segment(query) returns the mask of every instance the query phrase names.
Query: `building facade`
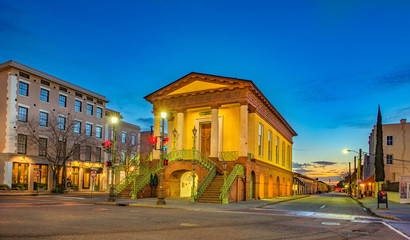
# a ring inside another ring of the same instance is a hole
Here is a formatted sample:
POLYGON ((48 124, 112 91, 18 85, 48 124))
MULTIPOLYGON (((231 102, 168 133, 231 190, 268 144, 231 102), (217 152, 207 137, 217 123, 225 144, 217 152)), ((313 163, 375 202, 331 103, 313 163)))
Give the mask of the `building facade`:
MULTIPOLYGON (((406 123, 406 119, 401 119, 399 124, 385 124, 382 126, 383 130, 383 146, 384 160, 385 180, 391 182, 398 182, 401 175, 410 175, 410 153, 409 149, 410 143, 410 123, 406 123)), ((364 162, 364 180, 371 178, 375 172, 375 165, 374 167, 376 148, 376 127, 375 125, 369 137, 369 155, 364 162)))
MULTIPOLYGON (((236 201, 290 195, 293 183, 292 162, 292 150, 293 138, 297 134, 252 81, 197 73, 191 73, 144 98, 153 105, 154 121, 154 136, 161 136, 162 127, 167 132, 170 139, 167 150, 170 161, 164 170, 164 193, 166 197, 184 197, 205 189, 197 189, 192 186, 200 188, 204 185, 203 181, 211 182, 209 186, 216 185, 218 180, 224 172, 234 180, 230 186, 228 195, 229 201, 236 201), (161 119, 161 113, 167 113, 166 119, 161 119), (243 175, 234 175, 241 171, 243 175), (198 163, 196 168, 192 163, 198 163), (211 174, 216 168, 216 173, 211 174)), ((160 160, 161 150, 153 150, 153 162, 160 160)), ((209 193, 206 189, 199 200, 209 193)))

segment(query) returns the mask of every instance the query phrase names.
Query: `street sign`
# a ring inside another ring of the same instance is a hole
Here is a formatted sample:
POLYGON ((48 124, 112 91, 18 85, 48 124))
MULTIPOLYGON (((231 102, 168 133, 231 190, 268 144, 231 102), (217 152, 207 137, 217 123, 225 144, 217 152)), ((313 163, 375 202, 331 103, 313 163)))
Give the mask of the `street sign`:
POLYGON ((36 172, 36 177, 39 178, 40 176, 40 172, 36 172))
POLYGON ((96 171, 91 171, 91 178, 95 179, 94 178, 96 177, 97 173, 96 171))
POLYGON ((34 168, 34 171, 41 171, 41 168, 34 168))

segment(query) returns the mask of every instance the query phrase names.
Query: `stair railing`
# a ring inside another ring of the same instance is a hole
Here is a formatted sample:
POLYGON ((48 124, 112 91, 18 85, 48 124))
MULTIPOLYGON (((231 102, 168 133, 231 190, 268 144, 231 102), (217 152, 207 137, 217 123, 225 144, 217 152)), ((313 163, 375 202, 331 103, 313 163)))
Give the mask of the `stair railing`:
POLYGON ((228 204, 228 192, 235 180, 237 176, 244 176, 244 166, 239 164, 236 164, 235 166, 228 177, 227 178, 225 182, 224 180, 224 184, 222 187, 220 191, 220 199, 222 202, 222 204, 228 204))
MULTIPOLYGON (((131 182, 131 181, 135 179, 139 173, 138 168, 137 168, 132 171, 130 171, 128 175, 125 177, 119 182, 114 186, 114 192, 116 195, 118 194, 126 188, 131 182)), ((132 159, 126 167, 130 168, 129 167, 136 164, 139 166, 140 160, 140 156, 141 155, 137 154, 134 159, 132 159)))
POLYGON ((195 201, 199 199, 205 190, 207 188, 214 178, 216 174, 216 166, 213 166, 209 171, 208 173, 201 182, 198 186, 197 190, 196 188, 196 193, 194 193, 194 197, 195 201))
POLYGON ((151 174, 156 174, 160 169, 161 171, 161 163, 159 160, 157 164, 156 164, 150 169, 143 174, 141 178, 137 181, 134 180, 134 181, 131 192, 130 193, 131 198, 133 199, 137 198, 137 196, 138 192, 144 188, 146 184, 148 184, 150 180, 151 174))

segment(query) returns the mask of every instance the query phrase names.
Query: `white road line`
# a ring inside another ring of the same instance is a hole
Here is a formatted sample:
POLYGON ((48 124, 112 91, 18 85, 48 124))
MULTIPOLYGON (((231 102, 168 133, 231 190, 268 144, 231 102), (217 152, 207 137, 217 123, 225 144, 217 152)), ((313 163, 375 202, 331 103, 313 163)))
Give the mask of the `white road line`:
POLYGON ((327 205, 323 205, 320 207, 321 209, 325 207, 327 205))
POLYGON ((383 221, 382 223, 387 226, 392 230, 399 234, 400 235, 407 239, 410 239, 410 237, 409 237, 403 233, 387 223, 383 221))

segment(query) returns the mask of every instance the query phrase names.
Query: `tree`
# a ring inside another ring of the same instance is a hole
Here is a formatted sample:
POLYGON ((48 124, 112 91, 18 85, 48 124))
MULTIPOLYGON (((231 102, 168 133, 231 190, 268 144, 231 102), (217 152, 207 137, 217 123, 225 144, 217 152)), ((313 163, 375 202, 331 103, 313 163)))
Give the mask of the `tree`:
POLYGON ((115 153, 116 157, 115 159, 115 163, 119 163, 121 167, 119 169, 125 171, 125 175, 128 176, 129 172, 132 171, 136 171, 139 164, 140 158, 138 151, 139 145, 139 139, 135 137, 135 141, 133 145, 132 140, 132 135, 129 134, 126 136, 125 143, 122 142, 122 136, 116 130, 116 140, 115 153))
POLYGON ((96 146, 96 140, 92 136, 88 136, 85 129, 85 126, 81 126, 81 122, 75 119, 75 114, 68 113, 65 115, 53 113, 47 115, 47 119, 43 118, 39 121, 33 119, 21 124, 23 131, 27 134, 28 140, 32 148, 38 148, 42 155, 49 163, 53 176, 52 189, 62 193, 65 185, 66 167, 69 162, 75 158, 78 159, 81 153, 87 151, 88 156, 93 155, 93 152, 89 152, 91 146, 96 146), (61 187, 57 188, 60 172, 62 176, 61 187))
POLYGON ((382 118, 380 110, 380 106, 379 104, 378 111, 376 131, 376 146, 375 167, 375 180, 376 182, 380 182, 384 181, 385 178, 384 165, 383 142, 382 120, 382 118))

